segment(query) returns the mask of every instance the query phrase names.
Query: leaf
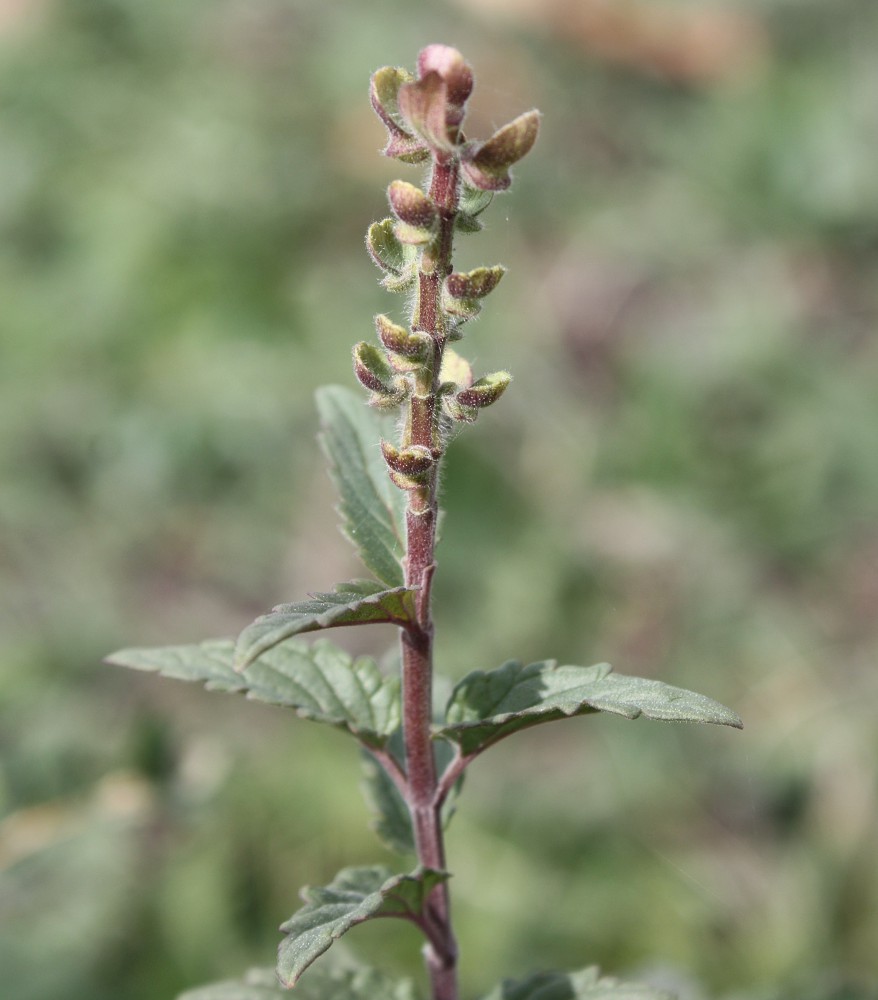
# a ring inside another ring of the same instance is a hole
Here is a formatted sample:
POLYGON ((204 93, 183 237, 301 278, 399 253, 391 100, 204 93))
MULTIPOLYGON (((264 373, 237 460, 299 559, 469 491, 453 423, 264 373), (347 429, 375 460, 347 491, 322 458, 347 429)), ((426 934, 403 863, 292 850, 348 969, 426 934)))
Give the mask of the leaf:
MULTIPOLYGON (((296 1000, 364 1000, 419 1000, 419 994, 410 980, 393 980, 372 968, 335 968, 327 963, 320 963, 297 987, 296 1000)), ((288 991, 280 985, 274 969, 251 969, 242 980, 221 982, 191 990, 179 996, 176 1000, 273 1000, 290 997, 288 991)))
POLYGON ((385 677, 371 658, 354 659, 324 639, 311 644, 291 639, 263 654, 242 673, 233 669, 235 643, 231 640, 212 640, 200 644, 140 649, 125 649, 113 654, 106 662, 139 670, 154 671, 171 678, 205 683, 208 689, 244 694, 250 699, 294 709, 299 716, 346 730, 367 746, 381 748, 400 724, 399 681, 397 677, 385 677))
POLYGON ((382 843, 387 849, 403 855, 415 854, 414 835, 409 810, 398 789, 385 770, 368 752, 364 751, 363 756, 364 779, 361 786, 366 802, 373 814, 371 826, 382 843))
POLYGON ((343 532, 356 547, 364 563, 379 580, 392 589, 404 584, 401 562, 404 551, 406 497, 389 480, 378 443, 381 438, 391 436, 388 422, 364 405, 356 394, 337 386, 328 386, 317 390, 317 403, 322 425, 321 441, 330 464, 330 475, 339 491, 343 532))
POLYGON ((306 968, 344 934, 357 924, 379 917, 396 917, 420 923, 426 898, 434 887, 447 879, 447 874, 428 869, 418 869, 410 875, 394 875, 384 866, 346 868, 339 872, 331 884, 325 887, 307 887, 301 892, 306 905, 281 926, 281 931, 288 935, 278 948, 278 977, 285 986, 292 987, 306 968))
POLYGON ((241 671, 263 654, 285 640, 299 634, 335 627, 363 624, 388 623, 402 626, 414 620, 413 590, 402 588, 386 589, 377 582, 359 580, 337 585, 334 592, 310 594, 311 600, 277 605, 271 612, 259 617, 242 631, 237 640, 234 662, 235 669, 241 671))
POLYGON ((190 990, 178 996, 177 1000, 273 1000, 277 998, 288 997, 287 993, 279 983, 273 968, 250 969, 241 980, 220 982, 190 990))
POLYGON ((600 711, 617 714, 633 720, 640 716, 663 721, 699 722, 742 727, 741 720, 734 712, 705 696, 657 681, 612 673, 609 663, 592 666, 558 666, 556 661, 542 661, 526 666, 511 660, 493 672, 476 671, 466 676, 453 690, 447 709, 446 724, 438 733, 459 743, 465 755, 475 754, 514 732, 539 723, 600 711))
POLYGON ((572 973, 566 973, 551 971, 535 973, 519 981, 505 980, 494 990, 483 1000, 674 1000, 671 994, 645 985, 622 982, 614 978, 601 978, 598 967, 591 967, 572 973))

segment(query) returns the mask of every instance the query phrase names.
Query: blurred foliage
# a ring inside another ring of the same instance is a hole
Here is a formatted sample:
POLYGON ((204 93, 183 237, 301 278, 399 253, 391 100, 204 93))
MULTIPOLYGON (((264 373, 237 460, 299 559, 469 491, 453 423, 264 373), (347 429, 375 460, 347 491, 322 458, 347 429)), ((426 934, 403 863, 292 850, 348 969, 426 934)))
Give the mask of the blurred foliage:
MULTIPOLYGON (((0 969, 11 1000, 150 1000, 269 961, 302 882, 327 882, 340 866, 386 860, 366 826, 354 748, 281 712, 100 665, 110 649, 234 633, 263 609, 341 580, 355 567, 335 528, 327 478, 314 439, 313 387, 330 380, 350 384, 349 351, 389 302, 361 245, 367 223, 384 213, 383 186, 403 169, 375 155, 383 136, 365 98, 368 73, 384 63, 409 65, 427 41, 458 45, 479 71, 471 132, 477 136, 533 103, 545 112, 542 141, 478 239, 462 246, 461 267, 504 261, 511 272, 468 340, 484 369, 508 366, 518 378, 502 403, 456 444, 447 472, 438 598, 440 661, 453 676, 512 657, 597 662, 706 692, 742 713, 744 734, 591 718, 520 736, 474 769, 449 838, 467 994, 535 968, 599 963, 614 974, 650 973, 688 998, 866 1000, 878 975, 878 672, 878 345, 873 334, 878 313, 878 7, 870 0, 619 0, 467 0, 429 5, 281 0, 4 0, 0 5, 0 861, 0 969)), ((384 926, 352 934, 353 945, 393 970, 418 971, 416 933, 384 926)), ((353 630, 348 648, 381 652, 392 632, 353 630)))

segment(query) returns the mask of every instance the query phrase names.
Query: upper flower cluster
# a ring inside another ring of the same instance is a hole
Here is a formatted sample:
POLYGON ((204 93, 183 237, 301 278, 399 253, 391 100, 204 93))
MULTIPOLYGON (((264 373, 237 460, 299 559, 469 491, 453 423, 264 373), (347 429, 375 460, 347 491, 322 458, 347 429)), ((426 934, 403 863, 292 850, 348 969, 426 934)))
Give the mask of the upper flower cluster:
POLYGON ((488 191, 505 190, 510 184, 509 168, 529 152, 537 137, 540 114, 535 110, 524 113, 500 129, 485 141, 467 141, 461 129, 467 100, 473 89, 473 70, 456 49, 434 43, 419 54, 417 78, 403 68, 383 67, 372 76, 370 96, 373 108, 388 129, 388 141, 383 154, 411 163, 421 162, 432 156, 458 158, 464 179, 473 187, 488 191))

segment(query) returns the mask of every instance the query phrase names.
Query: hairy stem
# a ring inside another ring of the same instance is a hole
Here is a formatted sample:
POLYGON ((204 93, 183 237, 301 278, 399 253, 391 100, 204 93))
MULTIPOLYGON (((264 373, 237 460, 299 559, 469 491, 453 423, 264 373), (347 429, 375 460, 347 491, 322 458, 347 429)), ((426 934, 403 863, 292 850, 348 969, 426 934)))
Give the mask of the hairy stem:
MULTIPOLYGON (((443 870, 446 864, 431 730, 432 718, 433 626, 431 614, 431 588, 434 569, 435 530, 438 512, 436 466, 426 484, 410 492, 406 518, 407 532, 406 585, 418 588, 415 624, 402 632, 403 682, 403 723, 408 781, 407 800, 411 812, 419 861, 423 866, 443 870)), ((439 229, 433 250, 424 252, 413 319, 413 329, 428 333, 433 341, 432 355, 410 398, 404 445, 421 445, 431 450, 439 462, 441 455, 437 407, 440 368, 446 333, 440 308, 440 291, 445 277, 451 272, 452 236, 457 205, 458 179, 456 162, 435 157, 429 193, 440 213, 439 229)), ((447 885, 436 886, 428 901, 428 918, 433 932, 423 952, 431 980, 433 1000, 457 1000, 457 948, 452 929, 447 885)))

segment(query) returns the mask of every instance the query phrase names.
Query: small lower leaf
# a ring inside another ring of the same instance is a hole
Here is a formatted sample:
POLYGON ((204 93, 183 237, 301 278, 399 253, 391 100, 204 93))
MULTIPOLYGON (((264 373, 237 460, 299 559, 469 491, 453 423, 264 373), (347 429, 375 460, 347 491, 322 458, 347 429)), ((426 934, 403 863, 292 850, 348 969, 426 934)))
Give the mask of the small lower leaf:
POLYGON ((492 672, 477 671, 468 675, 455 687, 448 704, 445 724, 436 734, 457 742, 465 755, 475 754, 514 732, 540 723, 600 711, 635 719, 641 716, 662 721, 698 722, 742 727, 741 719, 734 712, 708 697, 658 681, 615 674, 609 664, 590 666, 560 666, 554 661, 543 661, 525 666, 517 661, 511 661, 492 672))
POLYGON ((409 810, 398 789, 382 766, 368 753, 364 751, 363 756, 364 779, 361 787, 367 803, 374 815, 372 827, 384 846, 390 850, 403 855, 415 853, 414 835, 409 810))
POLYGON ((598 967, 591 967, 572 973, 550 971, 535 973, 521 980, 505 980, 494 990, 483 1000, 674 1000, 672 995, 645 985, 622 982, 614 978, 601 978, 598 967))
MULTIPOLYGON (((336 968, 327 962, 314 970, 297 986, 296 1000, 372 1000, 419 1000, 419 995, 411 979, 393 980, 370 967, 336 968)), ((191 990, 179 996, 176 1000, 278 1000, 289 997, 288 991, 279 983, 275 970, 270 968, 251 969, 241 980, 220 982, 191 990)))
POLYGON ((241 673, 233 669, 234 645, 233 640, 212 640, 200 644, 166 647, 121 650, 106 659, 108 663, 158 673, 171 678, 204 683, 210 689, 245 694, 249 699, 292 708, 302 717, 345 729, 367 746, 383 747, 400 722, 399 678, 384 676, 372 659, 363 657, 355 660, 325 639, 311 644, 289 639, 264 654, 241 673))
POLYGON ((385 866, 362 867, 341 870, 331 884, 324 887, 308 887, 301 892, 306 904, 279 928, 288 936, 279 946, 277 971, 280 981, 287 987, 294 986, 304 970, 350 929, 360 923, 379 917, 396 917, 420 923, 426 899, 433 888, 448 878, 447 874, 430 869, 419 868, 410 875, 393 875, 385 866))
POLYGON ((341 626, 374 623, 388 623, 404 625, 414 619, 413 591, 402 587, 389 589, 374 581, 358 581, 338 585, 333 593, 314 593, 309 601, 278 605, 271 612, 261 616, 243 630, 237 641, 235 656, 235 670, 242 670, 267 651, 292 636, 312 631, 341 626))
POLYGON ((190 990, 178 996, 177 1000, 278 1000, 288 995, 280 984, 273 969, 267 968, 250 969, 241 980, 219 982, 190 990))

